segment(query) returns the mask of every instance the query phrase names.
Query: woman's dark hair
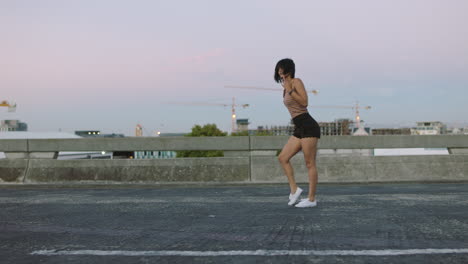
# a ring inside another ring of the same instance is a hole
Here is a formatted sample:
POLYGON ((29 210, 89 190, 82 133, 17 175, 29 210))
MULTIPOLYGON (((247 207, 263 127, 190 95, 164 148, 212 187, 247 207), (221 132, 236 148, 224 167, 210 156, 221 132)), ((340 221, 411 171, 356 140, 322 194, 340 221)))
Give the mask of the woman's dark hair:
POLYGON ((295 65, 293 60, 288 58, 286 58, 279 61, 278 62, 275 68, 274 79, 276 82, 280 83, 282 80, 279 74, 278 73, 279 69, 282 69, 284 74, 289 74, 293 79, 295 76, 295 65))

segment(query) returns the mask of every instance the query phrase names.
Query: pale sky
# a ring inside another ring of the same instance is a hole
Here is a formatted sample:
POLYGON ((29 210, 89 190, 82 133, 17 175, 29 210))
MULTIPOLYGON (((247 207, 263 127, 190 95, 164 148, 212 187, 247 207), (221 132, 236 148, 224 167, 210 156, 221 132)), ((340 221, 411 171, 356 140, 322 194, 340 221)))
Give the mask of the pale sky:
MULTIPOLYGON (((262 125, 287 125, 290 117, 282 102, 282 92, 228 89, 224 85, 255 86, 281 88, 272 78, 277 60, 291 57, 296 63, 296 76, 302 79, 307 89, 318 89, 320 94, 309 98, 309 105, 335 105, 352 106, 358 99, 360 104, 373 106, 371 110, 362 110, 361 117, 368 126, 414 126, 416 121, 439 121, 451 123, 468 123, 468 0, 411 0, 243 1, 146 1, 86 0, 74 1, 0 0, 0 99, 18 103, 17 113, 8 113, 6 108, 0 109, 0 119, 18 119, 29 124, 29 131, 65 131, 95 129, 107 133, 122 133, 133 137, 136 123, 145 127, 145 136, 158 130, 162 132, 189 132, 194 124, 216 123, 223 131, 231 131, 230 107, 179 105, 172 105, 165 102, 201 102, 230 104, 234 95, 239 103, 248 103, 251 107, 237 110, 238 118, 249 118, 252 128, 262 125)), ((309 111, 317 121, 326 122, 341 118, 353 118, 353 110, 310 107, 309 111)))

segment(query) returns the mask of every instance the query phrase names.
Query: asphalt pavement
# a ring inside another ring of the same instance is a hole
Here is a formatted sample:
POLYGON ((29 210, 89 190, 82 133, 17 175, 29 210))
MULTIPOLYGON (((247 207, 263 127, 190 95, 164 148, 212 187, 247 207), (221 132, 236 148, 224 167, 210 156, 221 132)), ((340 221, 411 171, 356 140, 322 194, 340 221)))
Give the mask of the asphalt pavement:
POLYGON ((6 185, 0 186, 0 263, 364 263, 468 263, 468 183, 451 184, 381 184, 359 185, 319 185, 317 194, 318 206, 314 208, 296 208, 287 206, 289 188, 285 185, 203 186, 82 186, 78 187, 42 186, 20 186, 6 185))

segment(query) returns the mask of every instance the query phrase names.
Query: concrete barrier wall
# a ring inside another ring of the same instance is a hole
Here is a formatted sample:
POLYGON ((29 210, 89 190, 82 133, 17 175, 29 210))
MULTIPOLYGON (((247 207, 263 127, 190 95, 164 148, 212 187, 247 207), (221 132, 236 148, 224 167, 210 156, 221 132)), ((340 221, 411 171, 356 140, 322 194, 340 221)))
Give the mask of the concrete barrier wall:
MULTIPOLYGON (((468 135, 391 135, 387 136, 325 136, 320 139, 318 143, 318 149, 362 149, 385 148, 468 148, 468 135)), ((281 149, 287 141, 289 137, 287 136, 250 136, 250 150, 268 150, 281 149)))
MULTIPOLYGON (((449 156, 360 156, 338 157, 317 157, 317 166, 319 178, 319 182, 326 183, 361 183, 384 182, 407 182, 430 181, 438 182, 449 181, 468 181, 468 155, 453 155, 449 156)), ((279 165, 276 157, 261 156, 251 157, 251 176, 252 182, 287 182, 286 177, 282 169, 279 165)), ((297 155, 292 160, 292 165, 294 169, 297 182, 308 182, 307 169, 302 155, 297 155)))
MULTIPOLYGON (((287 182, 281 167, 277 161, 276 150, 281 149, 289 137, 207 137, 197 138, 179 137, 177 138, 133 138, 111 139, 102 138, 84 139, 11 140, 0 140, 0 151, 16 155, 8 155, 13 158, 0 160, 0 183, 6 184, 29 183, 126 183, 203 182, 251 182, 256 183, 287 182), (62 151, 78 151, 101 150, 109 151, 128 150, 225 150, 225 158, 195 158, 136 160, 58 160, 52 158, 56 155, 40 155, 62 151)), ((337 183, 360 182, 451 181, 468 181, 468 156, 465 151, 468 146, 468 135, 461 136, 414 136, 324 137, 319 142, 319 149, 363 149, 395 147, 446 147, 456 150, 445 156, 338 156, 319 156, 317 162, 320 183, 337 183)), ((292 161, 298 182, 307 182, 307 170, 300 152, 292 161)))
POLYGON ((57 160, 49 159, 13 160, 0 160, 0 183, 55 183, 126 182, 130 183, 187 182, 245 182, 250 181, 249 158, 234 157, 232 158, 193 158, 148 160, 57 160))
MULTIPOLYGON (((143 151, 166 150, 215 150, 238 151, 269 150, 274 150, 281 149, 288 140, 289 136, 246 136, 244 137, 138 137, 116 138, 90 138, 68 139, 12 139, 0 140, 0 152, 46 152, 69 151, 143 151)), ((319 140, 318 149, 361 149, 384 148, 468 148, 468 135, 439 135, 417 136, 324 136, 319 140)))
MULTIPOLYGON (((56 183, 117 182, 140 183, 187 182, 241 182, 264 183, 278 183, 287 181, 282 169, 275 156, 251 156, 253 157, 207 158, 192 158, 153 160, 55 160, 51 159, 11 160, 0 160, 0 183, 56 183)), ((320 183, 362 183, 383 182, 468 181, 468 155, 449 155, 447 156, 397 156, 377 157, 373 156, 327 157, 318 157, 317 164, 320 183)), ((303 183, 308 181, 307 171, 302 155, 298 155, 291 159, 297 181, 303 183)))
POLYGON ((67 139, 32 139, 28 140, 29 152, 73 151, 131 151, 135 150, 142 151, 167 150, 249 150, 249 137, 128 137, 124 138, 89 138, 67 139))
POLYGON ((3 152, 24 152, 28 151, 28 140, 26 139, 4 139, 0 140, 0 151, 3 152))
POLYGON ((22 183, 24 180, 26 173, 28 165, 29 160, 23 159, 1 159, 0 162, 0 183, 22 183))

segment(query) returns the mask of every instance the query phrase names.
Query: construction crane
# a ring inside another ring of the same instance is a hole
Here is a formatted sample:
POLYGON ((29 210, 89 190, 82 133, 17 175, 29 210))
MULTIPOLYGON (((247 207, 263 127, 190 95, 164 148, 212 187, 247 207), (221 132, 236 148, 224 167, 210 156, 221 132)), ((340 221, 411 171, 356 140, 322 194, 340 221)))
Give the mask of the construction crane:
MULTIPOLYGON (((359 106, 359 102, 357 101, 355 106, 350 106, 324 105, 321 106, 319 105, 310 106, 313 108, 342 108, 351 109, 355 110, 355 118, 358 130, 360 127, 360 119, 359 108, 363 108, 367 110, 372 108, 369 106, 361 107, 359 106)), ((257 90, 261 90, 280 91, 284 89, 280 88, 269 88, 253 86, 246 86, 228 85, 223 86, 226 88, 244 89, 257 90)), ((305 90, 309 93, 311 93, 315 95, 318 95, 319 90, 305 90)))
POLYGON ((175 104, 188 105, 207 106, 221 106, 226 107, 231 106, 231 113, 232 111, 231 119, 232 133, 236 132, 236 107, 240 107, 245 108, 249 107, 249 104, 236 104, 235 99, 235 97, 232 97, 232 104, 215 103, 195 102, 168 102, 168 104, 175 104))
MULTIPOLYGON (((282 88, 270 88, 251 86, 243 86, 229 85, 225 85, 224 88, 244 89, 257 90, 264 90, 277 91, 281 91, 284 89, 282 88)), ((319 91, 317 90, 305 90, 309 93, 313 93, 311 94, 317 95, 319 91)))
POLYGON ((8 112, 15 112, 16 110, 16 102, 15 104, 11 103, 7 102, 9 101, 4 100, 0 102, 0 107, 8 107, 8 112))
POLYGON ((371 106, 364 106, 366 107, 359 106, 359 102, 357 100, 355 106, 351 106, 333 105, 314 105, 309 107, 314 108, 338 108, 351 109, 355 110, 355 117, 356 123, 358 130, 360 127, 360 116, 359 109, 363 108, 364 109, 368 110, 371 109, 371 106))

